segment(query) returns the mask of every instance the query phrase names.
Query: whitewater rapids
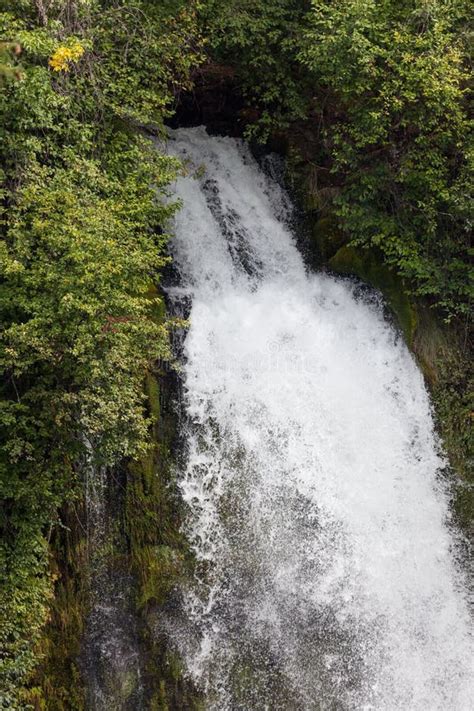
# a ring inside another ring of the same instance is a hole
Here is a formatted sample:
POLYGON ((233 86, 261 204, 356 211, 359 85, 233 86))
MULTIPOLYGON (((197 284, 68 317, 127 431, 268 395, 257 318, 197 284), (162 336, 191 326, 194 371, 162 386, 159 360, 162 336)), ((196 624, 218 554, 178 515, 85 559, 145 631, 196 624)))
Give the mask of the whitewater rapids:
POLYGON ((187 505, 186 533, 197 559, 195 582, 181 591, 185 623, 170 630, 191 676, 205 694, 206 709, 218 711, 313 711, 339 710, 414 711, 468 711, 473 708, 472 647, 466 585, 458 563, 458 540, 450 519, 448 492, 439 473, 444 465, 422 376, 399 334, 387 320, 379 299, 350 282, 308 272, 291 230, 291 206, 284 190, 257 165, 243 141, 207 135, 204 127, 172 131, 169 151, 186 162, 188 173, 176 182, 176 194, 184 205, 177 215, 171 247, 180 282, 168 290, 178 312, 183 303, 190 304, 189 325, 182 350, 184 463, 178 474, 180 490, 187 505))

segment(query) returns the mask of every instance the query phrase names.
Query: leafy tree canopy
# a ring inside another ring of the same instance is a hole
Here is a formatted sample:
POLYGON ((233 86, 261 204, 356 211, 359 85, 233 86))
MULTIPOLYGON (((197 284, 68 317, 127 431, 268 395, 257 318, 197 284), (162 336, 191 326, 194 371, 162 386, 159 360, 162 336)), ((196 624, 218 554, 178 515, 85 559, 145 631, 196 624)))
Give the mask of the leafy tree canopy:
POLYGON ((387 263, 405 277, 413 290, 439 307, 446 318, 468 318, 473 293, 470 242, 472 228, 473 158, 472 119, 470 112, 471 43, 470 8, 466 0, 314 0, 280 0, 276 2, 240 0, 236 2, 207 2, 204 17, 215 57, 236 67, 237 81, 248 101, 259 110, 259 117, 247 133, 265 139, 275 130, 291 135, 309 136, 311 141, 299 140, 303 161, 330 170, 330 183, 336 188, 333 209, 352 244, 378 249, 387 263))
POLYGON ((166 260, 164 226, 175 208, 166 198, 166 187, 179 171, 179 164, 159 150, 159 140, 146 137, 143 126, 153 127, 158 135, 178 93, 189 88, 191 69, 201 61, 201 39, 192 2, 111 2, 96 0, 22 0, 14 5, 0 1, 1 70, 0 105, 2 186, 1 190, 0 297, 1 322, 0 359, 3 375, 0 417, 0 561, 0 638, 2 665, 0 671, 0 706, 26 709, 28 696, 21 691, 38 659, 36 643, 47 615, 52 580, 48 572, 47 535, 65 499, 74 495, 81 468, 115 464, 121 457, 138 457, 148 446, 149 421, 143 398, 143 376, 159 358, 169 358, 168 324, 158 317, 162 307, 153 287, 166 260))

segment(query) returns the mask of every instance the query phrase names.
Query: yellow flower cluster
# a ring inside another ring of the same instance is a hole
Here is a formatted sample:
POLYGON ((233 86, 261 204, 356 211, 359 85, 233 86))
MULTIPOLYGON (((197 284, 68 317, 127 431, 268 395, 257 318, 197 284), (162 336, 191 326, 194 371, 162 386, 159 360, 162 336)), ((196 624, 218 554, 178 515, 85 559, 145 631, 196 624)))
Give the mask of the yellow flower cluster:
POLYGON ((71 63, 79 60, 84 53, 84 47, 77 42, 70 46, 60 46, 51 57, 49 61, 49 65, 54 71, 59 72, 61 71, 68 72, 70 68, 71 63))

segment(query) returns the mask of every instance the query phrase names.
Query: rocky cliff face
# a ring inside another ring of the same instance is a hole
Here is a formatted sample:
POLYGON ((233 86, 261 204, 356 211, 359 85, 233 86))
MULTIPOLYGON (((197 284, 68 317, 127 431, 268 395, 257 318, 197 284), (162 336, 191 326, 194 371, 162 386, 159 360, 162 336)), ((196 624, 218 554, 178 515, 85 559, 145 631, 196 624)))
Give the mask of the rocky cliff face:
POLYGON ((64 526, 58 530, 52 543, 52 563, 57 579, 50 623, 43 641, 43 663, 30 690, 28 701, 37 709, 82 711, 189 709, 199 708, 199 695, 185 680, 179 659, 169 645, 165 632, 164 618, 177 615, 175 588, 192 571, 192 560, 180 531, 181 505, 174 484, 172 462, 176 438, 176 421, 173 411, 173 398, 177 395, 173 377, 147 374, 145 380, 150 412, 154 418, 154 446, 141 461, 123 464, 116 471, 105 470, 85 482, 83 499, 63 513, 64 526))

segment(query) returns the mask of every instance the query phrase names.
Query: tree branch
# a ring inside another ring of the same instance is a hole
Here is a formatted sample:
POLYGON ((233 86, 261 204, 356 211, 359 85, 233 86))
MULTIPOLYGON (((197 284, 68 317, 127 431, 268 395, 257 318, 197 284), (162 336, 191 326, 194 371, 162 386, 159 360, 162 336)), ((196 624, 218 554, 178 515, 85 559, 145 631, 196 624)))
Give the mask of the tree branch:
POLYGON ((43 26, 46 26, 48 22, 48 19, 46 10, 44 6, 43 0, 35 0, 35 4, 37 9, 40 20, 43 26))

